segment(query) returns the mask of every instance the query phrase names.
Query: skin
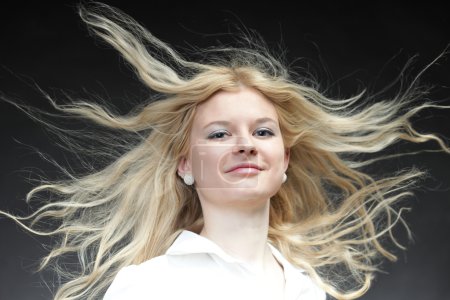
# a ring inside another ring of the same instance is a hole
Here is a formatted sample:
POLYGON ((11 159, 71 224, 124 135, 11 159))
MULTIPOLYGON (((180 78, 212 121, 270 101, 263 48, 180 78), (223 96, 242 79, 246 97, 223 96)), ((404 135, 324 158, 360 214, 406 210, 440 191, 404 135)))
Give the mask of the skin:
POLYGON ((283 278, 282 270, 267 245, 269 218, 270 198, 277 193, 282 183, 282 179, 289 162, 289 150, 285 149, 275 108, 271 101, 255 89, 243 86, 236 91, 219 91, 197 107, 190 136, 191 151, 188 156, 181 160, 178 166, 178 173, 182 178, 187 174, 192 174, 195 180, 194 184, 200 200, 204 217, 204 226, 200 234, 216 243, 230 255, 246 263, 272 285, 277 284, 279 289, 283 278), (254 169, 240 169, 244 174, 226 171, 237 164, 251 162, 263 169, 255 174, 245 172, 255 172, 254 169), (274 122, 255 123, 259 118, 271 118, 274 122), (227 124, 215 124, 205 127, 209 123, 218 120, 231 122, 227 124))

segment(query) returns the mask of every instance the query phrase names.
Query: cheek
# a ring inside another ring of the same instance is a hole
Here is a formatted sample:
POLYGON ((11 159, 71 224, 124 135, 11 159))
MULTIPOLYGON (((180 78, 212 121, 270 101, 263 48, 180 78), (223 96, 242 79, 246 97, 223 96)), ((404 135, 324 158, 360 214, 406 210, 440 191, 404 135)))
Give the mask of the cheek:
POLYGON ((260 150, 262 156, 266 157, 269 159, 277 161, 284 158, 284 146, 281 140, 273 143, 269 143, 261 145, 260 150))
POLYGON ((282 143, 280 144, 276 143, 278 144, 272 144, 260 149, 262 150, 260 152, 263 160, 267 160, 267 162, 270 166, 271 169, 275 172, 284 172, 285 158, 285 151, 284 147, 282 143))
MULTIPOLYGON (((226 162, 227 156, 231 150, 226 146, 206 146, 203 145, 195 147, 193 150, 192 155, 192 163, 193 173, 198 176, 202 176, 206 175, 213 176, 215 174, 223 172, 226 162)), ((203 177, 206 179, 208 177, 203 177)))

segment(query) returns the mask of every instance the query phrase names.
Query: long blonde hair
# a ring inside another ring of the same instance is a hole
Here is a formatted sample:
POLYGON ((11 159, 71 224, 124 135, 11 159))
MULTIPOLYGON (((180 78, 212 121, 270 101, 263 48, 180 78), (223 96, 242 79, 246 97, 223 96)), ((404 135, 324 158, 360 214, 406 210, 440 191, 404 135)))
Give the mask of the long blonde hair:
POLYGON ((432 134, 422 134, 414 130, 409 119, 422 109, 441 106, 431 103, 413 104, 422 94, 414 83, 390 100, 380 101, 370 105, 363 105, 364 93, 347 99, 330 99, 291 72, 261 44, 248 40, 248 47, 224 47, 206 50, 202 59, 196 62, 186 60, 167 44, 159 40, 126 14, 103 4, 96 4, 89 7, 80 7, 80 16, 93 32, 119 51, 147 87, 164 97, 144 103, 126 115, 114 114, 105 107, 90 102, 74 101, 70 104, 61 105, 48 98, 54 107, 62 113, 84 118, 116 133, 116 137, 105 141, 110 149, 121 149, 119 156, 112 150, 104 153, 112 163, 81 177, 68 173, 69 179, 53 182, 45 182, 30 191, 26 200, 32 199, 42 192, 50 192, 54 197, 29 216, 19 217, 0 211, 32 233, 60 237, 60 241, 42 261, 41 270, 65 254, 77 253, 80 267, 78 271, 56 270, 67 279, 58 289, 54 299, 100 299, 120 268, 133 264, 138 264, 164 253, 183 229, 194 229, 202 226, 202 210, 194 187, 185 185, 177 175, 177 163, 189 150, 189 134, 197 106, 219 90, 234 90, 241 84, 255 88, 271 100, 277 111, 285 147, 290 149, 288 180, 271 200, 269 239, 291 263, 302 268, 328 293, 337 299, 354 299, 365 293, 369 287, 380 257, 396 260, 394 255, 380 243, 387 236, 401 248, 391 233, 394 225, 403 221, 400 210, 394 206, 401 198, 410 195, 414 182, 424 174, 418 170, 404 170, 386 178, 376 179, 363 171, 366 166, 383 157, 363 159, 358 154, 380 152, 400 140, 418 143, 435 140, 442 151, 450 152, 442 139, 432 134), (48 219, 56 221, 59 226, 49 232, 37 225, 46 223, 48 219), (128 145, 119 136, 132 134, 139 141, 128 145))

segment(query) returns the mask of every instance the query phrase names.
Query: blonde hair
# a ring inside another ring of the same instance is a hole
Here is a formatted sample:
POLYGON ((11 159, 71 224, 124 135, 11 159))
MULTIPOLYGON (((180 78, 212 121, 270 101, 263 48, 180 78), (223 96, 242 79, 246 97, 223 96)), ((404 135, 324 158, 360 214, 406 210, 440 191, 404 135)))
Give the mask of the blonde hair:
POLYGON ((55 299, 95 299, 101 297, 121 267, 143 262, 164 253, 183 229, 194 229, 202 226, 202 210, 194 187, 185 185, 177 175, 177 164, 189 151, 189 134, 197 106, 219 90, 234 90, 241 84, 256 89, 270 99, 277 111, 285 147, 290 149, 288 180, 271 200, 269 239, 291 263, 302 268, 328 293, 338 299, 354 299, 364 294, 369 287, 380 257, 396 260, 394 255, 380 243, 387 236, 400 247, 391 232, 396 223, 402 222, 402 210, 394 207, 400 199, 410 194, 415 181, 423 176, 423 172, 416 170, 404 170, 387 178, 377 179, 363 172, 364 167, 383 157, 358 160, 359 154, 380 152, 400 140, 418 143, 435 140, 443 151, 450 152, 442 139, 432 134, 422 134, 413 129, 409 119, 422 109, 443 107, 433 103, 413 104, 422 94, 414 82, 390 101, 381 101, 365 106, 359 103, 365 93, 350 98, 338 100, 327 98, 313 86, 304 84, 262 45, 249 39, 248 47, 226 47, 204 50, 204 58, 198 62, 188 61, 124 13, 103 4, 97 4, 79 8, 81 17, 91 30, 119 51, 147 87, 163 95, 163 99, 148 101, 126 115, 114 114, 104 106, 79 100, 62 106, 49 98, 53 106, 62 113, 84 118, 118 134, 131 134, 138 138, 138 143, 128 145, 118 138, 105 141, 111 149, 123 149, 106 167, 78 177, 68 172, 69 180, 43 183, 29 192, 27 201, 45 191, 57 198, 45 204, 28 217, 18 217, 4 212, 0 213, 13 219, 31 233, 61 237, 60 242, 41 263, 41 269, 66 254, 77 253, 80 266, 78 271, 57 270, 67 281, 58 288, 55 299), (36 225, 45 224, 49 219, 59 222, 55 230, 36 229, 36 225))

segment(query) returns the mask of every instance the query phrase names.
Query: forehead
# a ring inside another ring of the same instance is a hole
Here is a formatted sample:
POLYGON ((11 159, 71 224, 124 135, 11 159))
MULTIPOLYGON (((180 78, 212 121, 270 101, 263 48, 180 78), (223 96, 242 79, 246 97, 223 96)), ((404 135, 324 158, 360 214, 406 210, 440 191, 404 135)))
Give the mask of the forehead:
POLYGON ((220 91, 215 94, 197 107, 196 114, 194 120, 194 124, 200 125, 219 119, 233 121, 262 118, 267 117, 278 120, 276 109, 270 100, 256 89, 246 87, 242 87, 236 91, 220 91))

